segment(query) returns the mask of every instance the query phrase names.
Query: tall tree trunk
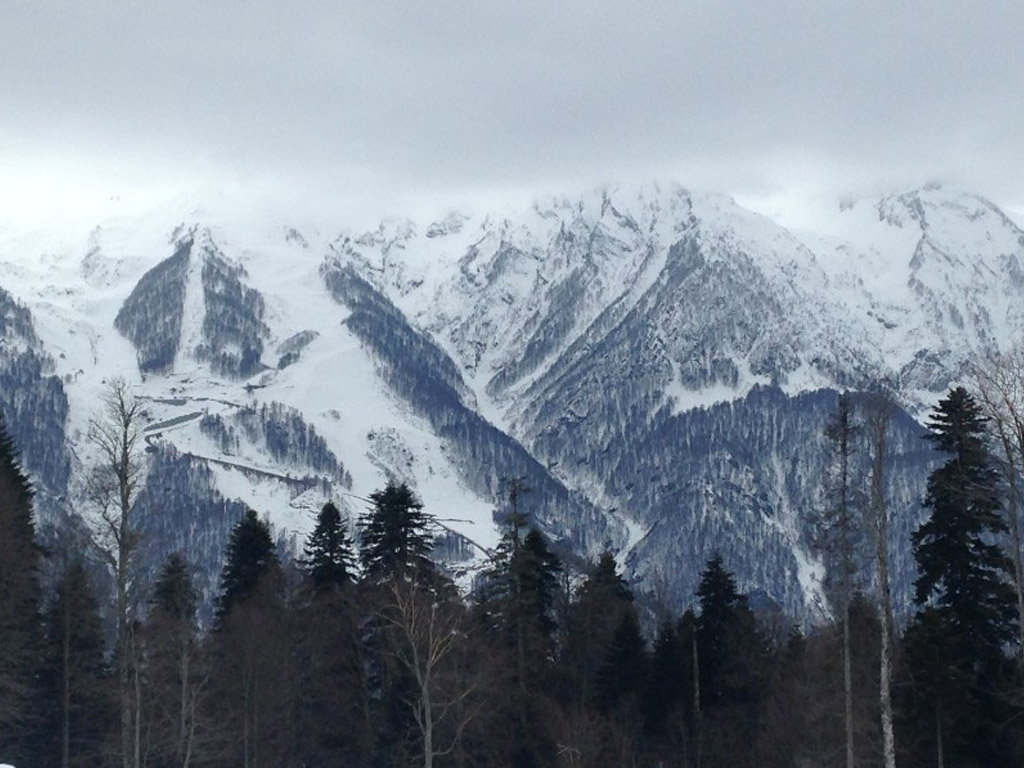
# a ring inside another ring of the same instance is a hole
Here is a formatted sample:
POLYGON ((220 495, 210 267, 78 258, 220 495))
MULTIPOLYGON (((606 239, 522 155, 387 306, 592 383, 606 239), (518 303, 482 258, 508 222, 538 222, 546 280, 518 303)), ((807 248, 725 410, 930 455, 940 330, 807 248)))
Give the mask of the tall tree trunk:
POLYGON ((250 686, 251 682, 248 668, 244 671, 243 690, 243 759, 245 768, 252 768, 252 737, 250 729, 251 713, 250 715, 251 698, 250 686))
POLYGON ((136 634, 133 627, 131 631, 132 671, 134 695, 133 702, 133 717, 134 721, 133 746, 134 766, 141 768, 142 764, 141 755, 142 696, 141 685, 141 677, 139 673, 138 654, 136 646, 136 634))
POLYGON ((188 723, 189 701, 189 677, 190 671, 189 666, 189 646, 190 642, 187 633, 183 632, 180 648, 179 671, 180 682, 179 697, 179 713, 177 726, 175 755, 177 766, 187 765, 186 737, 189 732, 188 723))
POLYGON ((124 567, 119 567, 117 571, 118 666, 121 764, 123 768, 134 768, 132 760, 132 723, 130 657, 127 617, 127 603, 125 579, 126 573, 124 567))
POLYGON ((424 768, 432 768, 434 755, 433 732, 434 725, 433 720, 433 715, 428 685, 424 685, 422 693, 421 703, 423 723, 424 763, 424 768))
POLYGON ((1020 660, 1024 664, 1024 555, 1022 551, 1022 536, 1020 514, 1021 491, 1019 473, 1020 461, 1024 454, 1024 424, 1017 422, 1016 427, 1016 447, 1006 434, 1003 424, 997 424, 1006 458, 1006 475, 1009 487, 1007 511, 1008 521, 1011 536, 1012 558, 1018 614, 1018 652, 1020 660))
POLYGON ((885 497, 884 475, 886 439, 891 418, 892 403, 886 396, 877 396, 872 404, 868 420, 868 425, 871 454, 871 492, 870 505, 872 516, 871 530, 874 540, 876 571, 880 608, 880 660, 879 697, 883 744, 883 757, 885 768, 895 768, 896 764, 892 700, 892 629, 893 625, 891 593, 888 564, 888 547, 889 527, 888 510, 885 497))
POLYGON ((108 385, 100 417, 90 420, 89 440, 99 452, 100 458, 90 479, 88 492, 92 502, 99 511, 98 530, 93 532, 95 546, 112 571, 116 587, 116 609, 120 736, 120 761, 122 768, 139 768, 140 749, 139 738, 141 733, 135 721, 138 716, 133 701, 134 650, 131 646, 131 623, 134 618, 134 598, 132 581, 137 540, 137 529, 132 514, 143 463, 138 454, 141 439, 140 422, 140 408, 124 379, 115 379, 108 385))
POLYGON ((845 722, 846 744, 846 760, 847 768, 855 768, 853 703, 852 694, 852 673, 850 623, 849 599, 844 607, 843 624, 844 689, 845 722))
POLYGON ((696 627, 693 632, 692 645, 693 679, 695 752, 695 768, 700 768, 702 760, 702 721, 699 656, 696 627))
POLYGON ((70 658, 70 612, 69 601, 65 599, 63 622, 62 657, 62 675, 61 764, 62 768, 69 768, 70 752, 70 713, 71 701, 70 658))
POLYGON ((1011 537, 1013 573, 1018 615, 1018 651, 1020 663, 1024 664, 1024 547, 1024 535, 1022 531, 1020 473, 1024 465, 1024 347, 1018 345, 1007 353, 985 360, 975 371, 975 388, 983 405, 985 414, 997 434, 1002 452, 1003 471, 1009 487, 1007 515, 1011 537))
POLYGON ((852 589, 852 569, 851 536, 852 530, 850 494, 850 459, 853 449, 852 443, 858 429, 853 422, 853 410, 848 394, 840 395, 837 413, 826 429, 826 435, 833 443, 839 459, 839 486, 838 526, 841 575, 841 585, 844 683, 844 714, 847 768, 855 768, 851 646, 849 609, 852 589))

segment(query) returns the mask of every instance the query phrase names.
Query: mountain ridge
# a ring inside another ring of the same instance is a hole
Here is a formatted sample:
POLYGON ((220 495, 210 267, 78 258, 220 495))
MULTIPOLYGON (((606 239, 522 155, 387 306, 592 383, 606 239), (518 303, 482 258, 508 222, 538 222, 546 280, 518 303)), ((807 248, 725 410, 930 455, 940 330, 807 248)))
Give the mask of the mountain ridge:
MULTIPOLYGON (((821 237, 792 232, 722 196, 652 185, 550 199, 504 215, 452 211, 423 225, 400 219, 337 235, 261 220, 249 228, 157 217, 93 229, 80 245, 51 248, 5 236, 0 244, 9 318, 30 316, 38 354, 52 360, 52 374, 17 361, 17 332, 3 325, 0 364, 19 371, 5 389, 42 392, 58 383, 69 406, 52 410, 46 432, 36 436, 24 425, 32 418, 5 401, 3 411, 56 520, 69 511, 89 462, 87 423, 109 376, 126 375, 146 405, 150 446, 166 465, 177 455, 198 463, 181 482, 263 510, 291 537, 308 532, 316 506, 334 496, 353 520, 360 510, 345 494, 365 496, 389 477, 407 481, 462 534, 488 547, 497 541, 492 512, 502 504, 502 478, 526 475, 534 489, 532 509, 549 534, 583 555, 612 547, 638 585, 660 582, 680 605, 691 599, 696 573, 714 548, 732 553, 739 578, 799 616, 820 608, 820 560, 810 544, 806 509, 824 503, 813 476, 824 471, 822 426, 830 391, 891 384, 909 412, 919 415, 966 373, 971 360, 1020 341, 1024 315, 1012 298, 1023 279, 1024 233, 996 206, 982 198, 932 187, 838 209, 836 235, 821 237), (43 478, 42 444, 70 448, 66 480, 43 478), (246 478, 232 464, 252 468, 246 478)), ((912 445, 913 423, 903 421, 898 444, 919 479, 930 458, 912 445)), ((892 484, 892 503, 912 508, 915 490, 905 478, 892 484)), ((896 549, 898 571, 908 579, 906 546, 896 549)), ((225 521, 209 521, 211 542, 223 536, 225 521)))

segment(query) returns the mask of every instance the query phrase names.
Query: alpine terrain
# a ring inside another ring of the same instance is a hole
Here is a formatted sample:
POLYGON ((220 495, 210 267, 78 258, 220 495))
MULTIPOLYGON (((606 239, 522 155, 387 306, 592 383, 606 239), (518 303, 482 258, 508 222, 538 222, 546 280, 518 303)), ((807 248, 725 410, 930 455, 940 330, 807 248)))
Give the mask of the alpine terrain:
POLYGON ((522 478, 530 491, 517 502, 565 551, 592 557, 609 548, 640 591, 655 593, 676 608, 691 604, 704 563, 718 551, 745 590, 797 617, 823 611, 821 557, 813 545, 813 518, 824 507, 828 452, 824 428, 841 392, 891 388, 903 409, 893 423, 887 493, 893 516, 892 569, 903 586, 910 581, 909 533, 921 519, 921 499, 934 456, 917 419, 970 370, 971 361, 1019 343, 1024 326, 1024 231, 985 198, 936 187, 841 206, 827 232, 793 232, 724 198, 652 184, 543 200, 524 210, 448 213, 432 221, 388 220, 367 232, 338 221, 305 226, 286 214, 264 216, 187 204, 139 217, 97 222, 92 231, 0 231, 0 409, 35 485, 42 528, 68 526, 91 513, 86 480, 98 457, 89 431, 109 382, 122 376, 143 408, 146 481, 140 493, 147 561, 156 567, 168 551, 183 549, 202 566, 202 588, 212 596, 228 534, 248 506, 270 517, 282 548, 297 549, 327 498, 353 518, 388 479, 405 480, 441 522, 440 551, 453 569, 471 568, 499 540, 495 513, 507 505, 507 479, 522 478))

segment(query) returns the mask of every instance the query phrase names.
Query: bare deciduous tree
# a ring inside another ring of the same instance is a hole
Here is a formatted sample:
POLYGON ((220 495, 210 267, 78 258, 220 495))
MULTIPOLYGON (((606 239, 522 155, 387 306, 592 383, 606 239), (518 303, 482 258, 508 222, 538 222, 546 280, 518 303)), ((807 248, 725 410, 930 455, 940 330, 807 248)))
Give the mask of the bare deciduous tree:
POLYGON ((881 718, 884 763, 886 768, 895 768, 896 761, 895 739, 892 702, 892 638, 893 626, 892 603, 888 567, 889 561, 888 544, 890 529, 888 508, 885 495, 884 472, 888 431, 894 406, 888 396, 880 394, 874 396, 869 403, 866 423, 871 463, 870 501, 867 527, 874 546, 877 585, 879 601, 880 643, 880 679, 879 698, 881 718))
POLYGON ((141 695, 135 632, 138 597, 136 558, 139 541, 138 523, 134 508, 143 474, 141 408, 125 381, 117 377, 108 384, 99 415, 90 421, 88 439, 98 455, 88 480, 88 497, 93 510, 89 520, 96 550, 110 569, 115 583, 116 605, 118 683, 120 722, 120 751, 122 768, 136 768, 141 765, 141 695))
POLYGON ((381 612, 381 619, 389 635, 389 651, 412 677, 414 684, 412 705, 414 719, 421 738, 424 768, 432 768, 435 758, 451 754, 459 745, 464 729, 478 715, 478 707, 473 697, 478 687, 478 679, 459 658, 467 647, 464 608, 460 603, 437 590, 396 578, 387 586, 388 602, 381 612), (443 725, 448 733, 447 744, 439 744, 439 735, 443 725))
POLYGON ((847 768, 854 768, 856 761, 854 746, 854 728, 850 628, 850 605, 856 568, 853 539, 857 524, 855 517, 855 493, 852 482, 854 444, 862 428, 854 419, 854 409, 849 394, 843 393, 839 398, 837 409, 826 426, 825 434, 831 446, 833 467, 829 490, 831 508, 821 518, 818 544, 829 556, 838 558, 839 579, 838 593, 833 596, 838 600, 841 613, 843 638, 844 700, 847 768))
POLYGON ((1022 550, 1024 534, 1021 515, 1024 510, 1022 502, 1021 472, 1024 468, 1024 347, 1017 346, 1008 353, 992 356, 977 366, 974 373, 974 388, 996 442, 1002 471, 1007 485, 1007 519, 1011 540, 1011 559, 1013 564, 1019 623, 1019 652, 1024 659, 1024 554, 1022 550))

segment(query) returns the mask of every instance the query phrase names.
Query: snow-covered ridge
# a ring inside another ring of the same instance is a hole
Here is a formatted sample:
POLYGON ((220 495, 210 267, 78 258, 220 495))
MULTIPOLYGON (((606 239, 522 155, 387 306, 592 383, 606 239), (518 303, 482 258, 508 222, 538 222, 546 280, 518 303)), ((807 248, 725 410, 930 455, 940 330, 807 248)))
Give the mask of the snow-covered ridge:
MULTIPOLYGON (((855 388, 883 378, 898 389, 907 407, 920 412, 963 376, 972 358, 1021 341, 1024 233, 992 203, 975 196, 932 187, 838 208, 826 232, 792 232, 722 196, 694 193, 677 186, 646 185, 551 198, 515 211, 454 210, 416 222, 396 217, 366 229, 343 221, 307 223, 291 212, 208 209, 191 203, 82 230, 0 234, 0 286, 10 294, 8 324, 26 311, 32 319, 33 351, 52 368, 35 372, 21 362, 15 381, 37 393, 20 414, 43 413, 46 387, 60 389, 67 406, 50 408, 71 450, 71 492, 91 457, 85 429, 109 377, 124 375, 145 403, 151 444, 204 464, 222 494, 269 513, 282 528, 302 536, 322 500, 333 496, 354 516, 366 495, 392 476, 410 482, 447 525, 486 547, 497 541, 492 519, 503 476, 530 475, 538 519, 566 542, 591 552, 610 545, 642 580, 687 557, 697 563, 712 548, 763 555, 740 576, 785 582, 775 597, 791 606, 815 591, 798 576, 816 572, 801 529, 800 506, 808 503, 816 426, 798 427, 800 408, 821 417, 825 401, 797 397, 818 388, 855 388), (793 470, 771 409, 785 410, 785 433, 810 451, 793 470), (768 459, 746 450, 742 437, 753 430, 768 459), (665 446, 689 453, 673 467, 665 446)), ((6 332, 0 355, 9 372, 25 335, 6 332)), ((668 579, 684 595, 689 565, 668 579)))

